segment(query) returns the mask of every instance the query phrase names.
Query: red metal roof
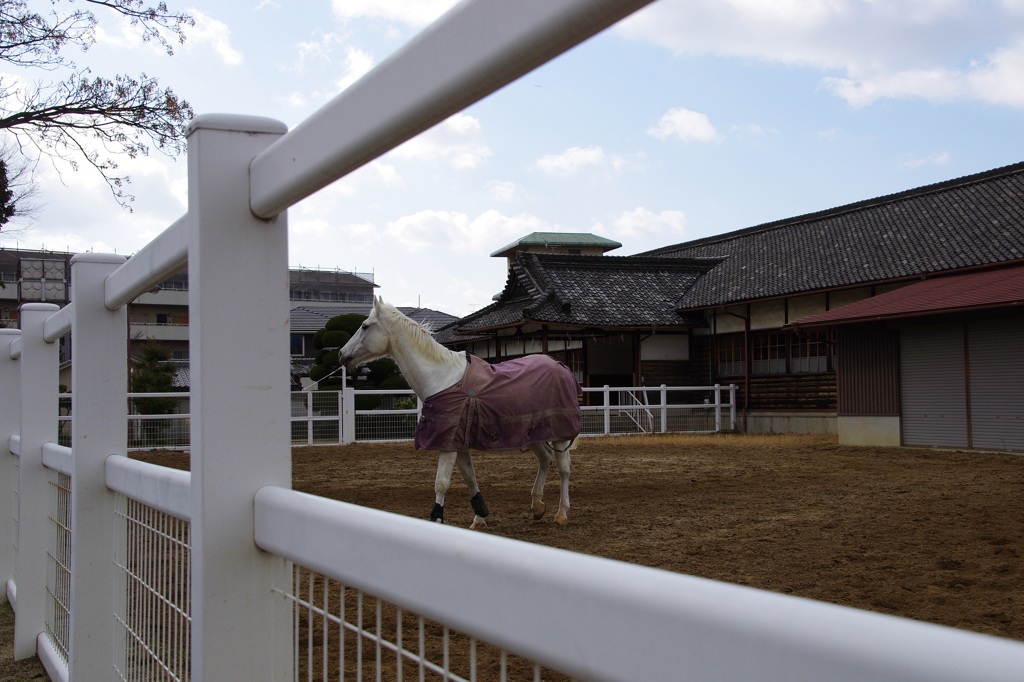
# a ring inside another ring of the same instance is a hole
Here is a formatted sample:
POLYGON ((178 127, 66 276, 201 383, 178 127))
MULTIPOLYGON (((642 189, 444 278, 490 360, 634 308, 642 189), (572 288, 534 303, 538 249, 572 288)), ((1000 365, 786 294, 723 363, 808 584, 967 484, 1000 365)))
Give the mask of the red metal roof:
POLYGON ((968 310, 1024 305, 1024 265, 1015 266, 926 279, 907 286, 822 313, 810 316, 791 323, 792 327, 823 326, 957 312, 968 310))

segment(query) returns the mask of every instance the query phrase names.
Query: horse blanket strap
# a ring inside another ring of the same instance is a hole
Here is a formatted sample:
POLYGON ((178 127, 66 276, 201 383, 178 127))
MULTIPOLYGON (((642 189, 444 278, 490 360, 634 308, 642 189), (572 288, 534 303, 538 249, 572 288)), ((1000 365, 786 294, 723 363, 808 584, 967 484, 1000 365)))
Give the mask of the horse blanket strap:
POLYGON ((578 397, 583 391, 571 371, 563 364, 546 355, 532 355, 492 365, 477 357, 467 354, 467 367, 463 378, 456 384, 425 399, 415 434, 415 448, 441 451, 484 450, 518 448, 530 443, 573 439, 582 431, 582 421, 578 397))

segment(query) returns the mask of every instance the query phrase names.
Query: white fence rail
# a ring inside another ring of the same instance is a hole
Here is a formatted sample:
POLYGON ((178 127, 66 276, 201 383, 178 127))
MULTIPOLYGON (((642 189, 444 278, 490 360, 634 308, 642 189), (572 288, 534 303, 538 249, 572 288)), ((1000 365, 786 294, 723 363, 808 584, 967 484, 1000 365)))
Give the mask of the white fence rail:
MULTIPOLYGON (((736 385, 677 387, 584 388, 583 436, 649 433, 713 433, 736 430, 736 385)), ((291 392, 291 441, 293 445, 319 445, 412 440, 422 405, 411 390, 347 390, 339 391, 291 392), (360 409, 360 398, 373 398, 374 407, 360 409)), ((187 410, 189 394, 184 392, 128 394, 128 450, 167 449, 189 449, 191 415, 187 410), (139 414, 131 407, 148 398, 179 400, 179 411, 166 414, 139 414)), ((58 431, 61 444, 70 443, 72 418, 70 407, 73 401, 73 394, 62 392, 58 431)))
MULTIPOLYGON (((189 212, 131 258, 83 253, 73 258, 71 305, 25 304, 20 308, 21 330, 0 329, 0 441, 9 445, 0 462, 0 492, 13 522, 0 524, 0 575, 15 611, 14 653, 20 659, 38 653, 51 678, 63 680, 255 680, 338 677, 349 668, 382 679, 411 667, 432 679, 520 679, 513 661, 526 657, 526 679, 539 679, 542 666, 584 679, 797 680, 1019 680, 1024 666, 1024 644, 535 546, 360 508, 291 491, 287 251, 285 208, 646 4, 646 0, 467 0, 293 132, 266 118, 203 115, 188 130, 189 212), (191 472, 173 472, 128 461, 126 303, 188 263, 191 373, 189 439, 191 472), (57 339, 74 333, 72 415, 68 447, 60 446, 57 339)), ((659 412, 647 397, 636 425, 670 420, 670 399, 659 412)), ((342 413, 345 430, 358 416, 355 409, 342 413)), ((613 421, 607 409, 596 419, 613 421)))

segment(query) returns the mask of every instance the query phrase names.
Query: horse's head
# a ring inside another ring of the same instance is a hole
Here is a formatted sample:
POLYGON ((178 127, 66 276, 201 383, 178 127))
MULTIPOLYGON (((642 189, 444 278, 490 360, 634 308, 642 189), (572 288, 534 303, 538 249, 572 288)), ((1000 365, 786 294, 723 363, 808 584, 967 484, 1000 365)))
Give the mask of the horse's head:
POLYGON ((390 335, 388 330, 386 305, 381 298, 375 297, 373 308, 367 318, 356 332, 339 351, 339 363, 350 369, 388 354, 390 342, 390 335))

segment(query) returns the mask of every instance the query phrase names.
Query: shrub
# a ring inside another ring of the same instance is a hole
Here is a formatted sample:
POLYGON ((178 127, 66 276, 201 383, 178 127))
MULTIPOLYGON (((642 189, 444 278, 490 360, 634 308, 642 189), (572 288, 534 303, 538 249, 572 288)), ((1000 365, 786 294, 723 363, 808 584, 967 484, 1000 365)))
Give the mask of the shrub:
POLYGON ((326 330, 321 340, 322 348, 339 348, 345 345, 351 337, 351 334, 342 330, 326 330))
POLYGON ((355 395, 355 410, 375 410, 380 406, 381 400, 381 395, 355 395))
POLYGON ((336 316, 332 318, 326 323, 325 328, 328 331, 343 331, 351 335, 355 333, 366 318, 366 316, 359 314, 350 313, 336 316))
POLYGON ((393 374, 385 378, 378 384, 378 388, 384 390, 404 390, 410 388, 407 382, 401 374, 393 374))

